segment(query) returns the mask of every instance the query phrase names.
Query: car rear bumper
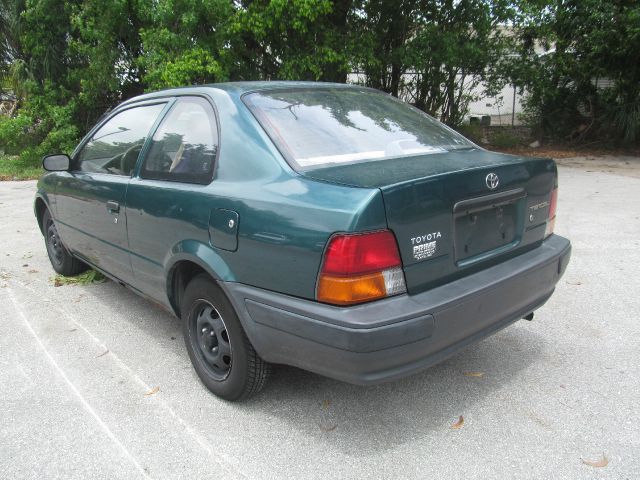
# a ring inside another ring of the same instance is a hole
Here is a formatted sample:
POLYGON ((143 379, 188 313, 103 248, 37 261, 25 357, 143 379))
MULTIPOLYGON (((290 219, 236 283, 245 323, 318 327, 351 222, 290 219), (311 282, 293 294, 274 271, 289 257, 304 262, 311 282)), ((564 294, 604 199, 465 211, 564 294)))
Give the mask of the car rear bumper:
POLYGON ((424 369, 503 328, 540 307, 552 294, 569 261, 571 250, 570 241, 553 234, 538 248, 477 273, 416 295, 404 295, 348 308, 336 307, 231 282, 223 284, 256 351, 266 361, 291 365, 344 381, 357 384, 371 384, 403 377, 424 369))

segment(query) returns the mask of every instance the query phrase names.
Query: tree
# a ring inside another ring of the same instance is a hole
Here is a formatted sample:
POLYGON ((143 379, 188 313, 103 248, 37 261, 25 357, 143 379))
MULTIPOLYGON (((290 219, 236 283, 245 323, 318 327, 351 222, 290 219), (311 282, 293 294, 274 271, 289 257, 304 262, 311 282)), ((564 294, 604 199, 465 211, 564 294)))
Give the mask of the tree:
POLYGON ((594 0, 523 1, 522 7, 523 15, 517 23, 519 32, 518 57, 512 64, 509 74, 517 84, 525 88, 528 93, 527 108, 530 115, 536 119, 546 133, 579 141, 589 138, 611 141, 635 142, 640 138, 640 3, 627 0, 612 1, 594 0), (535 46, 542 46, 547 51, 536 55, 535 46))
POLYGON ((408 41, 414 37, 419 27, 418 19, 420 10, 419 2, 408 0, 401 0, 397 2, 391 2, 387 0, 370 0, 365 2, 358 20, 358 30, 360 34, 356 57, 356 65, 360 67, 365 76, 365 84, 370 87, 382 90, 398 97, 401 92, 401 85, 402 79, 410 67, 406 49, 408 41))
POLYGON ((154 89, 193 84, 210 83, 229 79, 230 60, 231 54, 228 47, 229 29, 234 13, 233 5, 228 0, 208 0, 197 2, 186 0, 159 0, 149 12, 150 24, 140 32, 142 40, 142 51, 138 59, 139 65, 145 69, 143 79, 147 89, 154 89))
POLYGON ((24 8, 24 1, 6 0, 0 0, 0 74, 6 83, 10 83, 9 79, 10 67, 14 60, 20 57, 22 51, 20 37, 21 26, 20 15, 24 8))
POLYGON ((507 43, 502 33, 501 25, 513 12, 510 2, 497 0, 431 0, 391 2, 383 0, 369 0, 364 7, 364 15, 360 18, 363 34, 358 62, 366 77, 366 85, 383 90, 395 96, 400 96, 452 126, 460 125, 465 115, 472 91, 480 84, 495 81, 494 67, 505 51, 507 43))
POLYGON ((350 69, 351 49, 351 37, 350 26, 355 15, 352 0, 253 0, 238 2, 231 40, 235 61, 231 71, 232 78, 245 79, 280 79, 319 80, 345 82, 350 69))
POLYGON ((231 80, 260 80, 283 79, 346 82, 351 72, 358 73, 356 81, 400 97, 455 127, 463 120, 473 91, 481 84, 492 90, 509 81, 526 91, 528 113, 549 133, 579 140, 592 138, 631 142, 640 140, 640 3, 630 0, 157 0, 0 0, 0 73, 3 87, 10 87, 20 100, 12 118, 0 117, 0 149, 20 153, 23 160, 36 164, 43 152, 69 150, 105 110, 144 91, 176 86, 231 80))

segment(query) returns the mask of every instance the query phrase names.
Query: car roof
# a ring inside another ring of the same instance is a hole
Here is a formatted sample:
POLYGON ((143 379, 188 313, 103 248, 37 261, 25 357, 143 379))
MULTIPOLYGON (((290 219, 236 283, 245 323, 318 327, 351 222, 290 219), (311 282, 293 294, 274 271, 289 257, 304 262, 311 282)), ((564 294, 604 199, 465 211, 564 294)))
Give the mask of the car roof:
POLYGON ((235 97, 239 97, 246 93, 261 90, 279 89, 316 88, 320 89, 325 88, 365 88, 360 86, 339 83, 304 81, 243 81, 239 82, 229 82, 198 85, 165 89, 137 96, 127 100, 120 105, 124 105, 140 101, 163 97, 188 93, 195 94, 206 94, 208 90, 215 89, 224 91, 235 97))

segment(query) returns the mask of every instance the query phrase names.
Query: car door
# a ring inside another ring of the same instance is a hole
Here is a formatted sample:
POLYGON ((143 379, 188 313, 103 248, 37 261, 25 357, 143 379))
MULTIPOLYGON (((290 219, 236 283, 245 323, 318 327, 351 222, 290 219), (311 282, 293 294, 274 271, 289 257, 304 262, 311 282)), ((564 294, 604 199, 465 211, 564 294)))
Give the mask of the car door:
POLYGON ((132 276, 127 239, 127 224, 124 204, 127 187, 142 147, 151 129, 168 102, 164 101, 127 108, 114 114, 92 133, 73 157, 71 171, 61 174, 56 189, 58 222, 61 236, 68 248, 94 265, 121 280, 128 282, 132 276))
POLYGON ((161 300, 166 291, 166 283, 164 266, 174 247, 184 240, 209 244, 209 217, 215 201, 207 187, 212 179, 215 160, 218 148, 218 132, 214 109, 206 98, 193 96, 184 96, 177 99, 165 116, 145 149, 139 173, 132 180, 127 191, 126 203, 129 245, 132 253, 131 259, 135 280, 134 286, 151 297, 161 300))

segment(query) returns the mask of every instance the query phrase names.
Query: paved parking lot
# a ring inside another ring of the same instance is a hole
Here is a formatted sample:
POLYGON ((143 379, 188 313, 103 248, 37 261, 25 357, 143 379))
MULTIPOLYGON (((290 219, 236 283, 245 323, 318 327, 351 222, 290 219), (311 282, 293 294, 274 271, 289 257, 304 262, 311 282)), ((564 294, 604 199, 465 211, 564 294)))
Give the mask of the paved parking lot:
POLYGON ((325 478, 583 478, 640 479, 640 177, 628 174, 636 162, 620 170, 576 165, 560 169, 560 204, 556 231, 571 238, 574 250, 571 264, 551 300, 537 312, 533 322, 520 322, 419 375, 389 384, 364 388, 345 384, 291 368, 279 366, 264 393, 243 404, 230 404, 213 397, 198 381, 184 348, 179 321, 157 307, 112 282, 83 286, 54 286, 45 248, 31 211, 36 182, 0 182, 0 478, 325 478), (609 465, 598 468, 582 461, 600 461, 605 455, 609 465), (461 415, 465 419, 461 428, 451 428, 461 415))

